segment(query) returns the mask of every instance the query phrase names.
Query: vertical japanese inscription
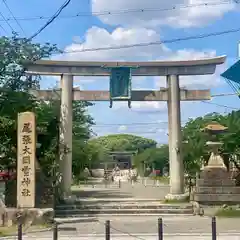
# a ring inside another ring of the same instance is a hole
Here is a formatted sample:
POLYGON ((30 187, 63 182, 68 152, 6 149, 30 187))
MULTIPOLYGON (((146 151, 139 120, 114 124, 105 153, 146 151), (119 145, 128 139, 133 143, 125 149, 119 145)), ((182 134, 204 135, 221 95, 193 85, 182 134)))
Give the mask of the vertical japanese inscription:
POLYGON ((34 113, 30 112, 22 112, 24 113, 19 113, 18 118, 18 146, 17 179, 17 203, 18 207, 23 208, 33 208, 35 205, 35 168, 36 146, 36 126, 35 117, 34 113))

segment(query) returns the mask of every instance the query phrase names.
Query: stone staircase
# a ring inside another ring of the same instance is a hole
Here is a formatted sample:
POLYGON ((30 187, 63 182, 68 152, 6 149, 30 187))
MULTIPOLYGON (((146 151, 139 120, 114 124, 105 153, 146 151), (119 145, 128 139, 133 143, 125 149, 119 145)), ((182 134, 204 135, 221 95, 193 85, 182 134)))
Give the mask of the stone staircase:
POLYGON ((80 217, 92 217, 114 215, 120 216, 139 215, 148 216, 155 215, 159 216, 164 215, 193 215, 193 208, 192 204, 168 204, 162 203, 158 200, 154 199, 84 199, 78 200, 77 198, 74 202, 70 203, 65 203, 57 206, 56 211, 56 217, 61 218, 65 218, 69 217, 73 218, 80 217))

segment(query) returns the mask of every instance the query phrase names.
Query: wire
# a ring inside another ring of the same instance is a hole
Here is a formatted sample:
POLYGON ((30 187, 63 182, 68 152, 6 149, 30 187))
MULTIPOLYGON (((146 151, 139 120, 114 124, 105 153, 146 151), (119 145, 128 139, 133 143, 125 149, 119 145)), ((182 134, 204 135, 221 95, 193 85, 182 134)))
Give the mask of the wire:
MULTIPOLYGON (((219 2, 211 3, 213 2, 208 2, 197 4, 180 5, 176 5, 170 8, 148 8, 128 9, 118 10, 114 11, 108 10, 96 12, 89 13, 87 12, 82 12, 72 15, 68 15, 60 17, 58 18, 61 19, 71 18, 82 17, 94 17, 110 15, 132 14, 135 13, 156 12, 172 11, 184 9, 200 7, 216 6, 226 4, 239 4, 232 0, 224 0, 219 2)), ((17 20, 22 21, 43 20, 48 19, 50 18, 47 16, 37 16, 35 17, 21 17, 17 18, 17 20)), ((11 21, 15 19, 9 18, 6 20, 11 21)))
MULTIPOLYGON (((106 126, 122 126, 120 125, 129 126, 133 126, 137 125, 142 126, 149 125, 164 124, 168 124, 168 121, 164 122, 145 122, 139 123, 141 122, 131 123, 119 123, 111 124, 99 123, 93 126, 101 127, 106 126)), ((188 122, 186 121, 180 121, 183 122, 188 122)))
POLYGON ((238 96, 238 94, 236 93, 223 93, 221 94, 215 94, 210 96, 213 97, 218 97, 231 96, 238 96))
POLYGON ((0 11, 1 18, 2 16, 3 21, 7 22, 6 23, 12 31, 12 32, 16 32, 15 31, 11 25, 6 19, 2 13, 0 11))
POLYGON ((19 22, 14 15, 7 3, 6 0, 2 0, 2 1, 10 13, 17 24, 23 33, 24 34, 26 35, 26 33, 19 22))
MULTIPOLYGON (((117 131, 112 131, 111 133, 111 131, 107 134, 159 134, 164 132, 157 132, 157 130, 161 130, 160 129, 156 129, 156 131, 146 131, 147 132, 143 131, 128 131, 130 130, 123 131, 119 131, 115 132, 117 131)), ((109 131, 105 131, 104 134, 107 132, 109 131)), ((99 131, 98 132, 99 134, 99 131)))
MULTIPOLYGON (((61 53, 67 54, 72 53, 91 52, 95 51, 114 50, 124 49, 136 47, 143 47, 157 45, 174 43, 184 41, 200 39, 211 37, 219 36, 227 34, 239 32, 240 30, 240 28, 235 28, 237 29, 231 29, 223 31, 196 35, 185 37, 172 39, 168 39, 160 41, 149 42, 145 43, 133 44, 125 45, 111 46, 107 47, 91 48, 87 48, 79 50, 66 51, 62 50, 61 53)), ((60 53, 56 53, 54 54, 58 54, 60 53)))
POLYGON ((55 19, 59 16, 64 9, 70 4, 71 0, 67 0, 57 11, 42 27, 35 33, 30 37, 26 40, 30 41, 37 36, 47 27, 52 23, 53 23, 55 19))
MULTIPOLYGON (((168 124, 168 121, 163 121, 161 122, 144 122, 126 123, 112 123, 98 123, 94 125, 92 126, 94 127, 111 127, 124 125, 125 126, 140 126, 153 125, 168 124)), ((235 110, 239 110, 239 109, 234 107, 218 104, 213 102, 201 101, 202 102, 208 104, 216 105, 217 106, 226 108, 235 110)), ((230 94, 226 94, 212 95, 213 96, 222 96, 235 95, 237 94, 233 94, 229 93, 230 94)), ((189 121, 187 120, 182 120, 181 123, 185 123, 189 121)))
POLYGON ((229 106, 219 104, 211 102, 204 101, 200 101, 207 104, 208 104, 216 105, 217 106, 226 108, 234 110, 239 110, 239 108, 237 108, 229 106))
POLYGON ((0 24, 0 28, 3 29, 1 30, 7 34, 7 32, 5 28, 0 24))

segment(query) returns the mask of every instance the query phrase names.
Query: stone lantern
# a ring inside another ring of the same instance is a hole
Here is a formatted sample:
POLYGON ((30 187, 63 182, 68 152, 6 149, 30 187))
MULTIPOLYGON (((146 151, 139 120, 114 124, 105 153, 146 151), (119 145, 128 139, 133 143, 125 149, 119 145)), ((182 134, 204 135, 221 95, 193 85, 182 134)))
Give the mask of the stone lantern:
POLYGON ((217 141, 216 135, 217 137, 217 135, 225 133, 228 128, 221 125, 216 122, 213 122, 205 127, 204 130, 206 132, 209 134, 211 140, 206 143, 206 145, 211 149, 211 153, 207 166, 204 168, 223 168, 227 170, 227 169, 224 163, 223 159, 219 153, 219 148, 224 144, 221 142, 217 141))
POLYGON ((208 133, 210 141, 205 144, 211 149, 211 154, 207 166, 204 166, 200 174, 200 176, 196 181, 196 187, 195 191, 193 195, 193 200, 200 203, 209 205, 214 204, 219 204, 230 203, 232 204, 239 203, 240 199, 240 188, 235 185, 235 180, 231 178, 231 174, 229 173, 219 152, 219 148, 222 146, 222 142, 217 141, 217 134, 223 134, 227 131, 227 127, 225 127, 216 122, 207 125, 203 130, 208 133))

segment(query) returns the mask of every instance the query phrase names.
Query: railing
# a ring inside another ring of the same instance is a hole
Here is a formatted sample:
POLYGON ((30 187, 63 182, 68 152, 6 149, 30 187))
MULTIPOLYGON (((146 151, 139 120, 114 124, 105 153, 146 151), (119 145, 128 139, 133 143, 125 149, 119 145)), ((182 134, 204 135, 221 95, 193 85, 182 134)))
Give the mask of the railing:
MULTIPOLYGON (((119 232, 125 236, 141 240, 146 240, 146 239, 140 236, 135 236, 137 235, 126 232, 121 231, 112 226, 110 220, 107 220, 104 222, 103 223, 105 227, 105 236, 101 239, 109 240, 112 238, 111 234, 111 230, 113 230, 119 232)), ((161 218, 159 218, 157 222, 157 230, 158 228, 157 239, 159 240, 163 240, 165 239, 164 234, 164 226, 163 219, 161 218)), ((44 238, 43 236, 43 239, 47 239, 58 240, 62 239, 59 236, 59 225, 56 221, 53 225, 52 230, 52 237, 44 238)), ((217 240, 216 217, 212 217, 211 222, 211 239, 213 240, 217 240)), ((19 224, 18 227, 17 239, 20 240, 24 240, 23 228, 22 224, 19 224)), ((82 239, 82 237, 80 235, 79 237, 75 236, 74 239, 82 239)), ((41 239, 41 237, 36 237, 36 239, 41 239)), ((72 236, 68 236, 70 240, 72 237, 72 236)))

